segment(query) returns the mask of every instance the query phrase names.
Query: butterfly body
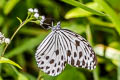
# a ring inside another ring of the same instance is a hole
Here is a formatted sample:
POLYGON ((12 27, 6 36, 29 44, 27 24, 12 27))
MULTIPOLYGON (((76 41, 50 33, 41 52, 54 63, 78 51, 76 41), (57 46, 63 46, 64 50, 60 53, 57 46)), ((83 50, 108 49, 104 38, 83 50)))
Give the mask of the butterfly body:
POLYGON ((60 22, 58 22, 57 25, 52 27, 52 31, 42 42, 37 49, 35 56, 37 63, 39 68, 41 69, 46 73, 52 76, 55 76, 61 73, 64 69, 66 64, 69 64, 76 67, 80 67, 90 69, 92 70, 93 69, 96 67, 97 60, 94 52, 91 46, 90 45, 83 37, 76 33, 66 29, 61 29, 60 26, 60 22))

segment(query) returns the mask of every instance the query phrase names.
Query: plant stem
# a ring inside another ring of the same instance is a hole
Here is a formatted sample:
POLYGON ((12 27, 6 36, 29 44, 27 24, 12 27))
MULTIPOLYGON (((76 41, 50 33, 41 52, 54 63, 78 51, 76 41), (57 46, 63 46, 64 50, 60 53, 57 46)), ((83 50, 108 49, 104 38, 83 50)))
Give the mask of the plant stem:
POLYGON ((42 73, 40 69, 39 74, 37 80, 42 80, 41 75, 42 73))
MULTIPOLYGON (((14 37, 21 28, 30 21, 33 19, 31 18, 32 19, 27 19, 20 24, 20 25, 13 34, 10 39, 12 41, 14 37)), ((3 56, 6 50, 9 45, 10 44, 6 44, 6 45, 1 55, 1 58, 3 56)))
POLYGON ((120 55, 118 59, 118 64, 117 75, 117 80, 120 80, 120 55))
POLYGON ((93 74, 94 80, 99 80, 97 68, 93 70, 93 74))
MULTIPOLYGON (((87 24, 86 35, 87 35, 87 39, 92 46, 93 46, 93 40, 91 31, 90 26, 91 25, 87 24)), ((94 80, 99 80, 99 76, 98 73, 97 68, 93 70, 93 76, 94 80)))

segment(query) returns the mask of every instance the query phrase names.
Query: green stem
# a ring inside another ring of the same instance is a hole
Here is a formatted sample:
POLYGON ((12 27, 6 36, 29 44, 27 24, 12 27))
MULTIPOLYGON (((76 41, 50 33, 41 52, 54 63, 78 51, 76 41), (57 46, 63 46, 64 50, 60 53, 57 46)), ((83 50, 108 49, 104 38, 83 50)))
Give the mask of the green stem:
MULTIPOLYGON (((14 37, 21 28, 26 24, 32 20, 32 18, 28 19, 27 19, 20 24, 20 25, 13 34, 10 39, 12 41, 14 37)), ((6 50, 9 45, 10 44, 6 44, 6 45, 1 55, 1 58, 3 56, 6 50)))
POLYGON ((118 61, 119 59, 118 64, 117 74, 117 78, 119 79, 116 80, 120 80, 120 55, 119 58, 118 61))
POLYGON ((42 73, 40 69, 39 74, 37 80, 43 80, 42 75, 42 73))
MULTIPOLYGON (((86 35, 87 35, 87 39, 92 46, 93 46, 93 41, 92 38, 93 40, 91 30, 90 27, 90 26, 91 25, 87 24, 86 35)), ((94 80, 99 80, 99 77, 98 73, 97 68, 93 70, 93 74, 94 80)))
POLYGON ((93 70, 93 74, 94 80, 99 80, 97 68, 93 70))

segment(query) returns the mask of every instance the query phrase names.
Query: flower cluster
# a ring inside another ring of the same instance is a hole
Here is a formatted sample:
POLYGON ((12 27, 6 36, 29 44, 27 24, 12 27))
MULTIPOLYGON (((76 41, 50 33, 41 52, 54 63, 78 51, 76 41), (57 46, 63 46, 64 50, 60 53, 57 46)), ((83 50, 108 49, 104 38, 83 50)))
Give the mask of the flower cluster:
POLYGON ((38 12, 38 9, 37 8, 31 9, 33 8, 29 8, 28 11, 28 13, 32 13, 33 17, 37 20, 33 21, 31 21, 37 24, 43 25, 43 24, 45 20, 45 16, 40 16, 38 12))
POLYGON ((4 43, 9 44, 10 43, 10 39, 9 38, 5 38, 4 36, 5 35, 0 32, 0 44, 4 43))

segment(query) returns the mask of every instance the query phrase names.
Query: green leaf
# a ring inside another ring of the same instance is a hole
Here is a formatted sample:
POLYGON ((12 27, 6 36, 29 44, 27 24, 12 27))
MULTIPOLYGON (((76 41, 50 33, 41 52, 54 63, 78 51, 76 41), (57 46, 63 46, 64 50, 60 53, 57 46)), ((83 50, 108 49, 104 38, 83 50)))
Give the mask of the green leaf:
POLYGON ((0 80, 3 80, 1 76, 0 75, 0 80))
MULTIPOLYGON (((77 7, 77 8, 72 9, 66 13, 65 18, 67 19, 72 18, 85 17, 93 15, 93 13, 91 13, 81 8, 77 7)), ((100 11, 103 10, 99 7, 101 6, 98 6, 98 4, 94 2, 89 2, 91 3, 87 3, 86 6, 92 9, 100 11)))
POLYGON ((13 61, 7 58, 3 57, 0 58, 0 63, 8 63, 13 65, 21 69, 23 68, 19 66, 21 65, 19 65, 13 61))
POLYGON ((75 22, 69 22, 69 24, 66 22, 62 22, 62 25, 64 29, 68 29, 78 33, 80 34, 84 32, 85 32, 86 28, 85 30, 85 26, 75 22))
POLYGON ((18 79, 16 80, 28 80, 28 78, 22 74, 20 72, 18 75, 18 79))
POLYGON ((106 0, 106 2, 108 2, 111 6, 113 8, 117 11, 120 11, 120 7, 118 7, 120 4, 120 0, 106 0))
POLYGON ((0 17, 0 28, 4 22, 4 18, 1 14, 0 17))
POLYGON ((30 80, 37 80, 35 76, 26 72, 26 73, 23 74, 30 80))
POLYGON ((0 0, 0 9, 2 9, 6 1, 7 0, 0 0))
POLYGON ((96 45, 94 48, 95 51, 97 55, 102 56, 104 56, 109 59, 112 60, 113 63, 118 66, 119 61, 120 57, 119 59, 120 53, 119 55, 120 51, 120 50, 107 46, 101 45, 103 44, 98 44, 100 45, 96 45))
POLYGON ((19 32, 23 34, 32 35, 36 35, 34 36, 38 35, 37 36, 44 33, 45 35, 46 31, 45 30, 38 28, 32 27, 32 28, 29 26, 25 26, 21 29, 20 30, 19 32), (31 28, 26 28, 29 27, 31 28))
POLYGON ((10 13, 10 12, 19 1, 20 0, 10 0, 5 4, 4 9, 4 14, 6 14, 6 15, 10 13))
POLYGON ((90 8, 83 4, 77 1, 71 0, 61 0, 64 2, 74 6, 79 7, 87 11, 97 15, 104 16, 105 16, 105 14, 99 11, 93 10, 95 9, 90 8))
POLYGON ((120 34, 120 18, 118 16, 117 12, 114 11, 116 10, 114 10, 103 0, 94 0, 103 8, 104 12, 106 12, 108 16, 111 20, 115 26, 115 27, 119 34, 120 34))
POLYGON ((86 80, 86 78, 84 74, 75 68, 70 66, 71 65, 67 65, 65 69, 57 78, 57 80, 86 80), (68 78, 68 76, 69 76, 69 77, 68 78))
POLYGON ((110 47, 120 50, 120 42, 114 41, 113 41, 109 44, 109 48, 110 47))
POLYGON ((109 22, 102 21, 101 19, 94 17, 88 17, 88 20, 93 24, 102 26, 110 28, 114 28, 114 27, 113 23, 109 22))

